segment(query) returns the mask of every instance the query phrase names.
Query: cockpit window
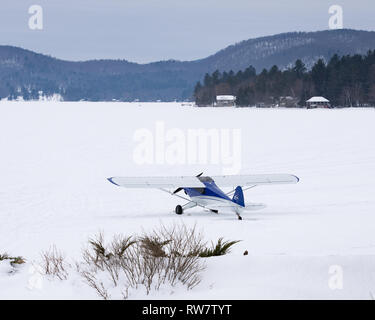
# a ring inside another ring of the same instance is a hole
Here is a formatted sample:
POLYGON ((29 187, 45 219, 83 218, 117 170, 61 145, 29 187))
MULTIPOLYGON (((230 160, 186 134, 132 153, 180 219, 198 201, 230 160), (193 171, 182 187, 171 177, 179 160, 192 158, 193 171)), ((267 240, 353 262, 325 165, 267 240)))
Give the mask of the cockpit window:
POLYGON ((201 194, 204 194, 205 192, 205 188, 193 188, 201 194))
POLYGON ((211 183, 214 182, 212 178, 207 176, 202 176, 197 178, 202 182, 207 182, 211 183))

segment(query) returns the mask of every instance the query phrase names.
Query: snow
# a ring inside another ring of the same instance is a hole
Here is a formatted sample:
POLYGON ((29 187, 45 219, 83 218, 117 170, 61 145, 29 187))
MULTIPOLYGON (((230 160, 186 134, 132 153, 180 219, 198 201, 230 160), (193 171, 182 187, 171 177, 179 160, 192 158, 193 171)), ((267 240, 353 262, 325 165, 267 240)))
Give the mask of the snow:
POLYGON ((166 225, 181 222, 201 229, 207 241, 215 241, 221 237, 230 240, 241 240, 228 255, 206 259, 207 267, 198 286, 188 291, 184 287, 164 288, 147 296, 143 290, 130 292, 130 299, 150 298, 156 299, 371 299, 375 290, 375 209, 374 186, 375 176, 374 109, 302 109, 209 108, 181 107, 181 103, 159 103, 17 102, 0 101, 0 253, 27 258, 27 264, 12 268, 7 260, 0 262, 0 299, 96 299, 100 297, 72 271, 68 280, 60 281, 39 274, 40 253, 55 244, 72 264, 81 257, 81 251, 88 239, 101 230, 108 240, 114 234, 132 234, 157 227, 162 223, 166 225), (245 192, 245 201, 267 203, 265 210, 244 214, 241 222, 232 214, 215 214, 194 208, 180 217, 173 213, 175 206, 185 202, 157 190, 130 190, 117 187, 107 181, 106 177, 133 175, 195 175, 203 171, 208 175, 222 175, 224 163, 184 164, 153 163, 140 165, 132 159, 136 143, 133 139, 135 131, 145 128, 153 132, 157 121, 163 121, 167 129, 179 128, 183 133, 190 129, 241 129, 241 173, 289 173, 297 175, 301 180, 297 185, 261 186, 245 192), (338 286, 331 286, 339 278, 338 286), (242 255, 246 249, 250 255, 242 255))

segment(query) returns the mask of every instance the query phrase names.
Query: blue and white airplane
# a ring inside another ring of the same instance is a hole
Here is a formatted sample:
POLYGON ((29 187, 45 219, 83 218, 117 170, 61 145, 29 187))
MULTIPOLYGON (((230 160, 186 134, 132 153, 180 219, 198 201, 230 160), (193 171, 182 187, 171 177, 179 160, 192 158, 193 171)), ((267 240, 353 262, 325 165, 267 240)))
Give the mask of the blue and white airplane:
POLYGON ((186 210, 198 206, 209 210, 215 213, 226 211, 234 212, 238 217, 238 219, 242 220, 241 214, 246 211, 262 209, 266 205, 253 203, 245 205, 244 196, 243 191, 253 188, 259 185, 289 184, 298 182, 299 178, 294 175, 286 174, 262 174, 248 175, 208 176, 202 176, 202 173, 196 176, 152 177, 112 177, 107 179, 112 183, 118 186, 129 188, 156 188, 188 201, 185 205, 177 205, 175 209, 176 214, 181 214, 186 210), (227 193, 223 192, 217 185, 224 187, 231 187, 234 189, 227 193), (178 194, 183 190, 190 199, 178 194), (232 198, 228 197, 233 194, 232 198))

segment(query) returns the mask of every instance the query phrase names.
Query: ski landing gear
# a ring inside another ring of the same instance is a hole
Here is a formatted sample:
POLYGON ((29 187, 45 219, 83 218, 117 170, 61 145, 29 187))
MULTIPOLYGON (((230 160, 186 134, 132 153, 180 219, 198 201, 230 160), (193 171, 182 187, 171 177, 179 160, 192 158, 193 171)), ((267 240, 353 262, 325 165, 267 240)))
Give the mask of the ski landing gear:
POLYGON ((242 218, 239 213, 236 213, 236 214, 238 218, 238 220, 242 220, 242 218))
POLYGON ((179 215, 183 214, 183 209, 181 205, 177 205, 175 209, 175 213, 179 215))

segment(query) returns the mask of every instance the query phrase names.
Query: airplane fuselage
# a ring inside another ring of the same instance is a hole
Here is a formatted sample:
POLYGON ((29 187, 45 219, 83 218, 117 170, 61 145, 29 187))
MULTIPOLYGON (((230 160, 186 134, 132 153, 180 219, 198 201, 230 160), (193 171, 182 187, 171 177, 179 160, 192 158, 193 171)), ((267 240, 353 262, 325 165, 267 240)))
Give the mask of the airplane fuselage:
POLYGON ((231 211, 236 211, 235 209, 236 207, 240 208, 244 206, 236 202, 236 194, 234 199, 229 198, 215 183, 210 177, 199 177, 200 181, 205 185, 205 187, 199 188, 183 188, 186 194, 195 202, 201 206, 208 208, 212 210, 217 210, 220 206, 220 208, 227 207, 231 211))

